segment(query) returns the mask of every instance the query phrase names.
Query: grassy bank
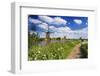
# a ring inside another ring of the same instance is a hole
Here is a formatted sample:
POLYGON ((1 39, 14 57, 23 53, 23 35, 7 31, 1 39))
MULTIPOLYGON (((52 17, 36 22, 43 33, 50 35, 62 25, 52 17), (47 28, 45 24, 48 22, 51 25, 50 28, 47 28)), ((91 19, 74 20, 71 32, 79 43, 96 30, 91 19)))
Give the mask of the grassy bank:
POLYGON ((81 53, 80 59, 81 58, 88 58, 88 42, 86 41, 84 41, 81 45, 80 49, 81 53))
POLYGON ((62 43, 62 42, 49 43, 48 45, 44 46, 38 46, 34 45, 29 48, 28 51, 28 59, 29 61, 36 60, 51 60, 62 59, 66 59, 68 55, 77 44, 79 44, 80 41, 78 40, 68 40, 62 43))

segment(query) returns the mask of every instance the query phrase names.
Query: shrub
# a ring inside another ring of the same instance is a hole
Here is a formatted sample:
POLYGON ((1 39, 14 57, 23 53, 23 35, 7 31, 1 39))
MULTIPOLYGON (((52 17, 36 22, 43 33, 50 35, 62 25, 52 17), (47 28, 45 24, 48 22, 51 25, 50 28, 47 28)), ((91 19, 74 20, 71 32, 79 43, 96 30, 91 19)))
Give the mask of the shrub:
POLYGON ((88 56, 88 43, 84 43, 83 45, 82 43, 80 49, 81 53, 81 58, 87 58, 88 56))

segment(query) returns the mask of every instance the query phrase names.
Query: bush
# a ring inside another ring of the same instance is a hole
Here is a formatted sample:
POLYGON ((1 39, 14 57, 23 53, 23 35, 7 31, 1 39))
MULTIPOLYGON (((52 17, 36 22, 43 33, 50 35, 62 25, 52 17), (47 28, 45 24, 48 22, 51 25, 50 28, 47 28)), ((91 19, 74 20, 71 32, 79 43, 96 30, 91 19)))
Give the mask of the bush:
POLYGON ((87 58, 88 56, 88 43, 83 43, 85 44, 82 44, 80 48, 81 54, 81 58, 87 58))

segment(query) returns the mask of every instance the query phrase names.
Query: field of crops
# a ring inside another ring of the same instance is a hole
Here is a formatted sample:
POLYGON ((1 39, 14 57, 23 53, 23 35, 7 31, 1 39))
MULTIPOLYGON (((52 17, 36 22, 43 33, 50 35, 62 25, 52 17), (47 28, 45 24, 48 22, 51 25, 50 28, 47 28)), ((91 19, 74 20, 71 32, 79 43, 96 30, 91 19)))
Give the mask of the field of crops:
POLYGON ((38 60, 51 60, 62 59, 66 59, 69 54, 76 45, 80 43, 80 40, 67 40, 64 42, 58 42, 50 43, 47 45, 43 46, 33 45, 30 47, 29 46, 28 53, 28 59, 29 61, 38 60))

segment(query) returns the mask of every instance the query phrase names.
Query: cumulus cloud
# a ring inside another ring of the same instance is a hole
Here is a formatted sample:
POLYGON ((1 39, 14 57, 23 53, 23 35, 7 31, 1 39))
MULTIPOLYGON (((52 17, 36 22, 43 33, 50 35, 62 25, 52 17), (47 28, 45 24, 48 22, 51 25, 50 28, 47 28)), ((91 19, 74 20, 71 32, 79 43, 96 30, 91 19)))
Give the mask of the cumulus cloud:
POLYGON ((57 32, 68 32, 72 30, 70 28, 66 26, 67 27, 61 27, 57 28, 57 32))
POLYGON ((87 33, 88 33, 88 27, 81 29, 80 32, 87 33))
POLYGON ((54 20, 54 24, 61 25, 66 25, 67 21, 59 17, 55 17, 54 20))
MULTIPOLYGON (((45 37, 45 33, 46 32, 42 33, 44 31, 48 31, 48 28, 52 33, 49 35, 52 37, 62 37, 62 39, 65 35, 67 38, 73 38, 71 39, 75 38, 79 38, 82 37, 83 38, 87 38, 88 36, 88 27, 78 30, 73 30, 65 24, 68 24, 66 23, 71 24, 67 22, 68 21, 60 17, 56 17, 42 16, 38 16, 38 19, 34 19, 30 18, 29 19, 30 22, 36 25, 36 27, 39 27, 37 29, 41 32, 39 33, 41 37, 45 37)), ((74 19, 73 21, 77 24, 82 24, 82 20, 80 19, 74 19)), ((33 32, 30 32, 31 35, 33 32)))
POLYGON ((52 18, 48 16, 38 16, 41 21, 48 23, 52 23, 53 22, 53 18, 52 18))
POLYGON ((45 30, 48 30, 48 24, 46 23, 42 23, 38 25, 37 26, 45 30))
POLYGON ((74 19, 73 21, 78 24, 82 24, 82 20, 78 19, 74 19))
POLYGON ((52 30, 56 30, 56 27, 54 26, 49 26, 49 29, 52 30))
POLYGON ((29 18, 29 21, 34 24, 38 24, 42 23, 40 20, 36 19, 29 18))
POLYGON ((67 21, 63 19, 60 17, 56 17, 52 18, 48 16, 38 16, 40 20, 49 24, 54 25, 58 25, 56 26, 62 25, 66 25, 67 21))
POLYGON ((70 31, 68 36, 66 37, 72 38, 76 38, 76 39, 81 37, 82 38, 87 39, 88 37, 88 27, 78 30, 73 31, 73 30, 70 31))
POLYGON ((61 27, 49 26, 49 30, 50 30, 54 32, 58 32, 58 33, 62 32, 62 33, 71 31, 71 29, 69 27, 65 26, 66 27, 61 27))
POLYGON ((57 28, 57 31, 51 35, 53 36, 51 37, 59 37, 64 38, 62 37, 66 36, 66 38, 73 39, 77 39, 81 37, 82 38, 87 39, 88 37, 88 27, 84 28, 80 30, 72 30, 68 27, 61 27, 57 28))
MULTIPOLYGON (((67 26, 65 27, 59 27, 57 28, 53 26, 50 26, 49 29, 55 31, 54 33, 53 31, 50 35, 51 38, 55 38, 59 37, 64 38, 66 35, 66 38, 73 39, 77 39, 81 37, 82 38, 87 39, 88 37, 88 27, 84 28, 80 30, 72 30, 68 27, 67 26)), ((46 29, 45 26, 44 29, 46 29)), ((43 37, 45 37, 44 34, 43 37)), ((41 28, 43 28, 42 26, 41 28)))

